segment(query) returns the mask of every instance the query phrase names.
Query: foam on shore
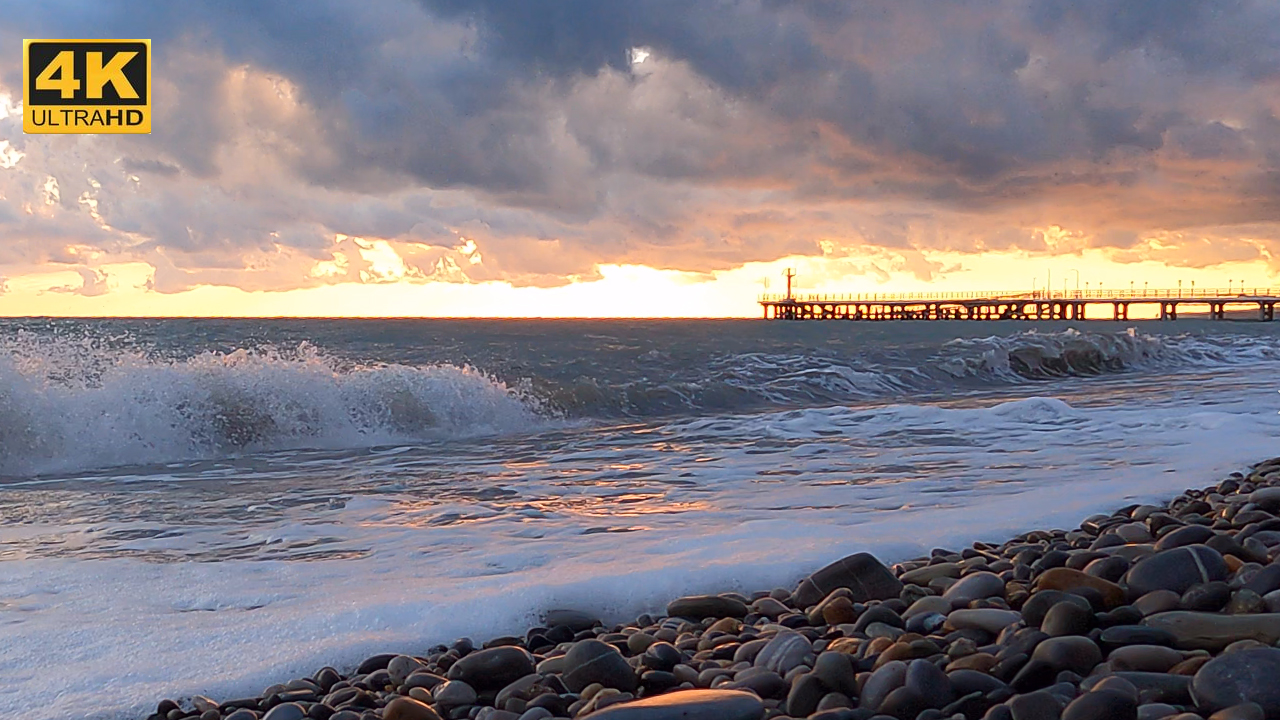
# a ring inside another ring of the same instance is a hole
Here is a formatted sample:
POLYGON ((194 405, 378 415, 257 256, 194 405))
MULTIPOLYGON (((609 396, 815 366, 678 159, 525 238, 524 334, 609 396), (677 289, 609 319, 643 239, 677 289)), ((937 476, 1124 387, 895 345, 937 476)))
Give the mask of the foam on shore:
MULTIPOLYGON (((4 626, 6 651, 0 658, 0 715, 46 720, 134 717, 149 712, 156 698, 200 693, 224 699, 256 694, 273 682, 312 672, 323 664, 349 665, 374 652, 413 651, 466 634, 479 639, 524 631, 546 608, 575 607, 616 619, 662 608, 669 599, 687 593, 787 586, 830 559, 867 549, 890 562, 939 546, 998 540, 1036 527, 1071 527, 1092 513, 1210 483, 1247 462, 1274 455, 1280 425, 1270 393, 1265 400, 1240 394, 1213 407, 1075 407, 1058 399, 1037 397, 980 408, 897 405, 874 409, 827 408, 683 421, 648 432, 720 451, 674 489, 664 512, 617 506, 617 514, 476 512, 464 521, 432 523, 449 508, 434 508, 428 516, 393 495, 355 496, 322 520, 283 518, 261 541, 269 543, 320 532, 346 534, 345 542, 369 550, 356 560, 149 563, 128 559, 91 560, 34 557, 0 563, 0 626, 4 626), (737 441, 716 445, 718 436, 790 442, 786 455, 762 454, 737 441), (823 471, 857 460, 864 463, 868 481, 851 483, 823 471), (767 474, 783 461, 808 481, 779 485, 767 474), (855 437, 876 447, 858 459, 841 442, 855 437), (889 478, 893 464, 909 464, 912 471, 889 478)), ((140 539, 138 547, 191 539, 140 539)), ((5 528, 0 542, 16 541, 10 533, 31 531, 5 528)))

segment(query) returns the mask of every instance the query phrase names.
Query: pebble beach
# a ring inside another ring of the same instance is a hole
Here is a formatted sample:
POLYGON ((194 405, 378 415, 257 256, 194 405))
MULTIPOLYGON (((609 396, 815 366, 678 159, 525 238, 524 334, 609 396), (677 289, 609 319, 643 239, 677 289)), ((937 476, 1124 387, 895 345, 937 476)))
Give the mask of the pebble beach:
POLYGON ((1077 528, 1029 531, 998 545, 978 542, 887 566, 868 552, 846 556, 808 575, 792 588, 682 597, 627 624, 608 625, 582 610, 552 610, 524 634, 424 648, 392 648, 344 671, 330 667, 265 689, 258 697, 163 699, 147 720, 443 720, 539 720, 569 718, 600 720, 945 720, 1268 720, 1280 712, 1280 459, 1274 457, 1198 490, 1189 489, 1164 505, 1138 504, 1084 518, 1077 528))

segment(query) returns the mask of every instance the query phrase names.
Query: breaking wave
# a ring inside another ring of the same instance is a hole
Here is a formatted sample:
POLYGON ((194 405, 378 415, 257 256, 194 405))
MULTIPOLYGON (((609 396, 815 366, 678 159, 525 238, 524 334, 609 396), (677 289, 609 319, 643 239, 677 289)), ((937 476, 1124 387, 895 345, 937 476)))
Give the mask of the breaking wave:
MULTIPOLYGON (((20 330, 0 342, 0 478, 111 467, 196 460, 275 450, 360 448, 433 440, 537 431, 564 419, 637 419, 838 405, 865 401, 966 393, 1060 378, 1280 360, 1276 339, 1265 336, 1150 335, 1134 331, 1082 332, 1070 329, 1053 332, 1020 331, 1009 335, 896 344, 884 341, 833 349, 815 342, 761 343, 762 350, 722 350, 709 342, 621 358, 579 347, 573 356, 575 371, 556 373, 566 358, 543 346, 502 345, 510 363, 452 364, 379 363, 342 357, 338 341, 325 351, 304 342, 292 350, 231 348, 188 356, 165 356, 139 349, 135 338, 78 337, 20 330)), ((467 357, 468 346, 459 346, 457 357, 467 357)))
POLYGON ((1052 332, 1023 331, 1004 336, 954 339, 928 347, 890 349, 873 347, 853 355, 812 349, 715 355, 697 369, 673 363, 666 367, 658 357, 643 379, 607 383, 598 378, 580 378, 566 383, 535 383, 536 392, 546 405, 572 417, 649 417, 690 412, 749 410, 767 407, 799 407, 898 397, 915 393, 963 392, 1060 378, 1280 360, 1280 347, 1267 337, 1154 336, 1131 330, 1116 332, 1085 332, 1069 329, 1052 332))
POLYGON ((453 366, 413 367, 398 365, 351 366, 340 362, 307 345, 288 351, 270 349, 209 352, 184 360, 158 360, 132 351, 108 350, 89 340, 77 343, 28 333, 0 345, 0 475, 16 476, 124 465, 161 463, 284 449, 365 447, 421 439, 523 431, 543 422, 534 405, 519 392, 473 369, 453 366))

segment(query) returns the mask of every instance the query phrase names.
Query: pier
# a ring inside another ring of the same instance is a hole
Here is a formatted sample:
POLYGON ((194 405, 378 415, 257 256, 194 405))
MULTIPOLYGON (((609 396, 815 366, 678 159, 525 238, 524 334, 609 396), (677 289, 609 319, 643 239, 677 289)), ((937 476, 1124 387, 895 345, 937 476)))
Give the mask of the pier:
POLYGON ((1280 300, 1280 288, 1178 289, 1168 290, 1110 290, 1010 292, 965 292, 794 296, 789 292, 785 295, 763 295, 759 300, 765 319, 798 320, 860 320, 867 321, 914 320, 1128 320, 1132 306, 1158 307, 1160 320, 1177 320, 1181 308, 1185 314, 1189 306, 1207 313, 1211 319, 1224 320, 1228 312, 1255 311, 1258 321, 1275 320, 1275 309, 1280 300), (1086 307, 1093 309, 1087 316, 1086 307))

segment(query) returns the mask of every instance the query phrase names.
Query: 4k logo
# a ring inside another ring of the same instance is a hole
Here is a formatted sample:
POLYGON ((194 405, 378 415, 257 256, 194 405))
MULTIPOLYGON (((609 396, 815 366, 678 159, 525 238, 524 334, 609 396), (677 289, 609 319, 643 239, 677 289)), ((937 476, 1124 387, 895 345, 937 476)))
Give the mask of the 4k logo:
POLYGON ((151 133, 151 40, 24 40, 24 114, 23 125, 25 133, 151 133))

